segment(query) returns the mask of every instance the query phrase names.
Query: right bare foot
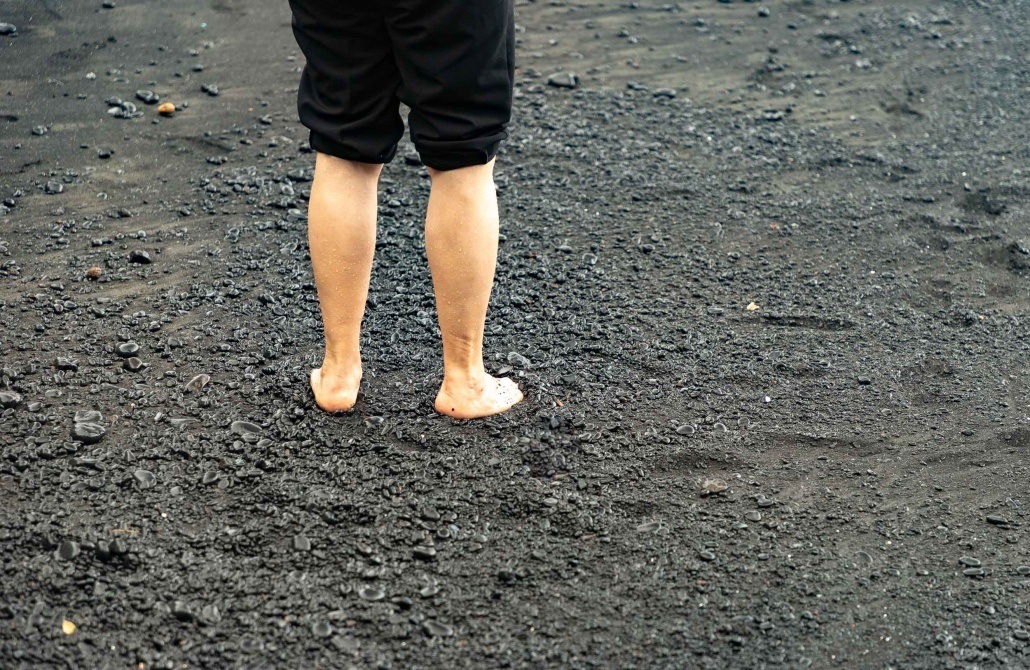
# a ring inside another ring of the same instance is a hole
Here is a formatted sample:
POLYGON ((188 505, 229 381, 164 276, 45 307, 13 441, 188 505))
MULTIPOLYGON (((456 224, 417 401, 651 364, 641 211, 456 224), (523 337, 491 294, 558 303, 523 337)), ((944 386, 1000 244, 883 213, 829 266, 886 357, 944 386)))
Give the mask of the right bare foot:
POLYGON ((496 378, 485 374, 481 382, 453 383, 445 379, 436 397, 435 408, 437 412, 458 419, 468 419, 485 417, 503 412, 523 399, 523 395, 517 384, 509 378, 496 378))

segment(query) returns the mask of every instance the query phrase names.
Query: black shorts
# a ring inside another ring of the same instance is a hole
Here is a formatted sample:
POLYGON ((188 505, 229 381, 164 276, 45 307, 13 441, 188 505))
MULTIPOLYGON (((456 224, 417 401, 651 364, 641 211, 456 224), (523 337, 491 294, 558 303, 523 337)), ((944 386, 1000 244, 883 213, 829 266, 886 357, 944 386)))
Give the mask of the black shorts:
POLYGON ((300 121, 311 130, 310 144, 315 150, 349 160, 384 164, 393 158, 404 129, 398 108, 401 101, 410 107, 408 119, 411 138, 424 165, 441 170, 484 164, 494 158, 501 141, 507 138, 506 126, 510 118, 514 75, 514 24, 512 0, 290 0, 295 37, 307 60, 297 96, 300 121))

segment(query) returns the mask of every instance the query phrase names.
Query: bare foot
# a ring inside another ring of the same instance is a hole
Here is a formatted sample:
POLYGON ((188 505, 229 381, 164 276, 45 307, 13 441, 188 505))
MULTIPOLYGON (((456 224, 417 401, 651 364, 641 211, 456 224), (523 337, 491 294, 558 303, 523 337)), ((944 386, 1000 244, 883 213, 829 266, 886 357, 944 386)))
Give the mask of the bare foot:
POLYGON ((362 370, 360 366, 350 370, 342 370, 325 365, 311 371, 310 382, 318 406, 328 412, 345 412, 352 409, 356 401, 362 375, 362 370))
POLYGON ((523 395, 517 384, 509 378, 495 378, 486 374, 481 383, 473 383, 462 385, 450 383, 445 379, 435 401, 435 409, 440 413, 458 419, 466 419, 479 418, 500 413, 508 409, 523 399, 523 395))

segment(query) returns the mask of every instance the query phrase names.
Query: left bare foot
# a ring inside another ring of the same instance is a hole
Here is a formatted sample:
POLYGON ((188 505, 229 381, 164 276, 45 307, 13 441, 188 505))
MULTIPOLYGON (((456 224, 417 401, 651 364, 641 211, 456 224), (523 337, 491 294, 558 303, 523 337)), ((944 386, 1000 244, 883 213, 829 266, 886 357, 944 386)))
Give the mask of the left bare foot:
POLYGON ((362 369, 360 365, 349 369, 325 364, 320 368, 312 369, 310 377, 310 382, 317 405, 327 412, 345 412, 351 410, 355 404, 362 376, 362 369))

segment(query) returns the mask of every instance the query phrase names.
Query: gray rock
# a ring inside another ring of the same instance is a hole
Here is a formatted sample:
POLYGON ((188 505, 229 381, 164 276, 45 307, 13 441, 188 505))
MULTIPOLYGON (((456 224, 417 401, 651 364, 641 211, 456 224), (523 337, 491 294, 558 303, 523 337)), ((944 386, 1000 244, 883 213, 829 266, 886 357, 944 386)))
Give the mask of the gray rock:
POLYGON ((75 423, 72 432, 72 437, 77 440, 86 444, 94 444, 100 442, 106 433, 106 429, 100 425, 95 423, 75 423))
POLYGON ((578 87, 580 82, 579 76, 571 72, 559 72, 549 76, 547 80, 548 85, 559 88, 574 89, 578 87))

